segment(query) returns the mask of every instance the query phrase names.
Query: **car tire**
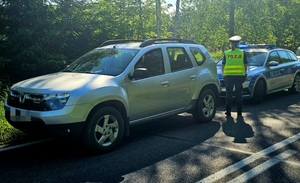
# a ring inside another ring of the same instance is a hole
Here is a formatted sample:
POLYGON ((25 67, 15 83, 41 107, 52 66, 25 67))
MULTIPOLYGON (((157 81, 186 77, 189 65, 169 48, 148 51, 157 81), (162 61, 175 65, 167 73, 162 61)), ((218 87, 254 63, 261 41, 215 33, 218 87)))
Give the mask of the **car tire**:
POLYGON ((265 84, 263 80, 261 79, 259 80, 258 80, 255 86, 253 96, 253 103, 258 104, 262 102, 264 98, 265 94, 265 84))
POLYGON ((112 150, 116 148, 120 144, 124 134, 124 122, 122 116, 119 111, 114 108, 110 107, 102 107, 93 111, 89 118, 88 117, 86 129, 84 132, 83 142, 85 146, 89 149, 93 151, 102 152, 107 152, 112 150))
POLYGON ((211 89, 207 89, 202 92, 201 93, 198 99, 197 104, 197 105, 194 112, 192 114, 195 120, 198 122, 204 123, 209 122, 214 118, 216 112, 217 104, 217 100, 216 95, 211 89))
POLYGON ((294 79, 292 87, 289 89, 289 92, 295 94, 300 93, 300 74, 297 74, 294 79))

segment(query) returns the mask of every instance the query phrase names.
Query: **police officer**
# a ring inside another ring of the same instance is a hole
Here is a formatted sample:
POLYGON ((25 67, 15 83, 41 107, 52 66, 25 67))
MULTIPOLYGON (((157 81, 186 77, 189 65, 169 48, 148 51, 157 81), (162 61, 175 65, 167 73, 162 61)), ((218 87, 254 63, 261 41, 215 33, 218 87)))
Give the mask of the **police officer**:
POLYGON ((237 112, 238 116, 242 116, 243 102, 242 95, 242 91, 243 87, 242 85, 245 80, 246 76, 247 66, 247 59, 244 51, 238 48, 238 44, 242 37, 238 36, 234 36, 229 39, 230 43, 230 50, 225 51, 224 57, 222 63, 222 72, 223 78, 225 82, 226 92, 226 111, 225 113, 227 117, 231 116, 231 112, 233 95, 233 89, 235 86, 235 93, 237 108, 237 112))

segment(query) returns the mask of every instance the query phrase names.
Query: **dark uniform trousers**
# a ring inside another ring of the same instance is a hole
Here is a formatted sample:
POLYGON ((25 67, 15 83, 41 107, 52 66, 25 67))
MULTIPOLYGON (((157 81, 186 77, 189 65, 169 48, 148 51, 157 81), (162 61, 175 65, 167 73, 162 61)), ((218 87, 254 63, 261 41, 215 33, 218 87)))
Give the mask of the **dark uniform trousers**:
POLYGON ((236 100, 237 110, 238 115, 241 115, 243 107, 242 91, 243 87, 242 85, 245 79, 245 76, 226 76, 225 78, 226 96, 226 106, 225 104, 226 109, 226 113, 230 114, 232 106, 233 100, 233 89, 235 86, 235 96, 236 100))

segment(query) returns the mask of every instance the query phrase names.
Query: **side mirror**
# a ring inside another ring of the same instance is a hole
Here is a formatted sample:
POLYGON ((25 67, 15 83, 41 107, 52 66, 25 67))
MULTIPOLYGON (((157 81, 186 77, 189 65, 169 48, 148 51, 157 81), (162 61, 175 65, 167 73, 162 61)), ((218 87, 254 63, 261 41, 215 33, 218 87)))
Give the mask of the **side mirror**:
POLYGON ((279 62, 275 61, 270 61, 268 65, 269 66, 278 66, 279 64, 279 62))
POLYGON ((128 78, 131 80, 136 79, 141 79, 145 78, 149 76, 149 73, 147 69, 145 68, 138 68, 132 73, 134 74, 128 74, 128 78))

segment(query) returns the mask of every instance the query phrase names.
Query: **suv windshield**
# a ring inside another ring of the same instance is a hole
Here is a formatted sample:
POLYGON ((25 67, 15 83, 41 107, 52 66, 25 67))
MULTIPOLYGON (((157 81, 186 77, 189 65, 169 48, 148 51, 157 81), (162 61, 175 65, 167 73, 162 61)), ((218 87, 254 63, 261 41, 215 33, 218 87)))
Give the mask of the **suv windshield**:
MULTIPOLYGON (((245 51, 247 57, 248 65, 249 66, 263 66, 267 55, 267 52, 257 52, 245 51)), ((222 65, 222 59, 218 61, 217 65, 222 65)))
POLYGON ((127 66, 139 50, 135 49, 101 49, 97 48, 87 53, 70 64, 67 68, 62 71, 65 72, 71 72, 88 73, 92 73, 104 75, 110 75, 115 76, 123 72, 123 71, 127 66))

